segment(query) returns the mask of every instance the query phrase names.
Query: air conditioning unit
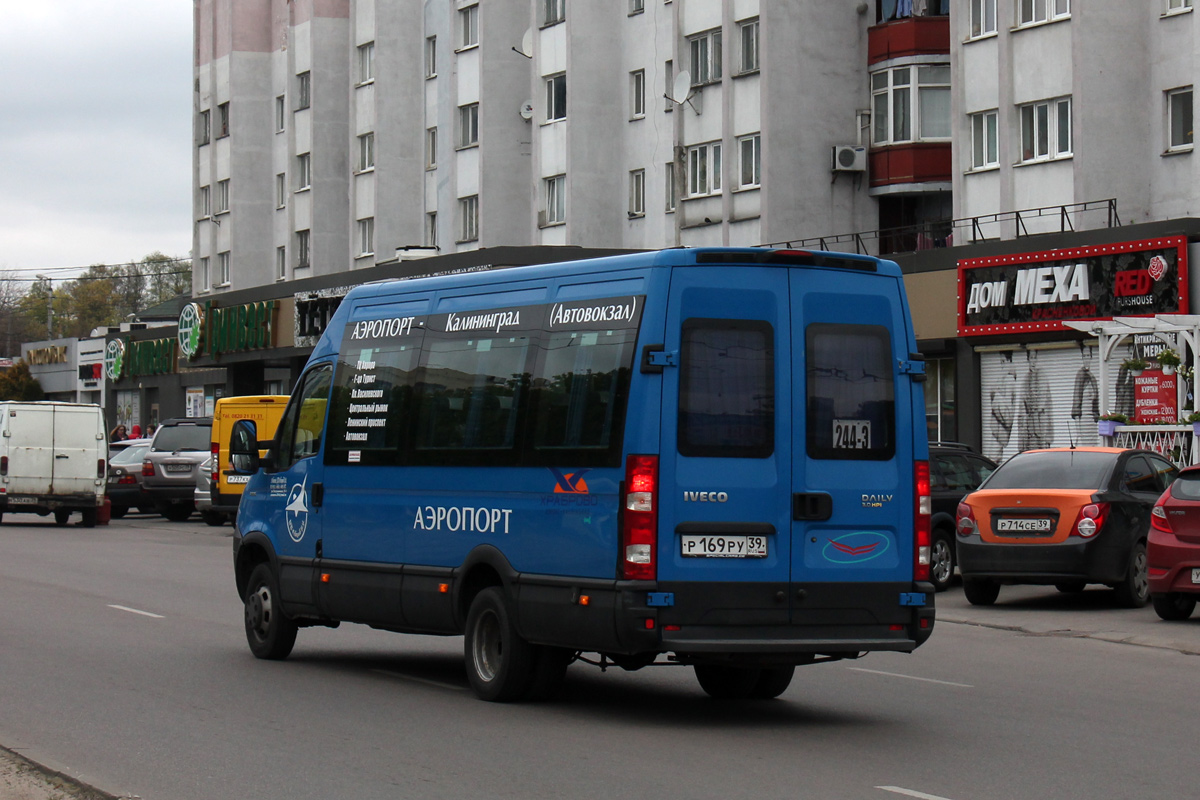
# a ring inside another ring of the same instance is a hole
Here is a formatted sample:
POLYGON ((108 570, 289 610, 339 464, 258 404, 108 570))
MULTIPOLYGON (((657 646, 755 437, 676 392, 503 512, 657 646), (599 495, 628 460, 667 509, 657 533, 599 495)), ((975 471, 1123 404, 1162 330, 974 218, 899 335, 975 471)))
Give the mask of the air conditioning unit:
POLYGON ((832 148, 831 168, 833 171, 862 172, 867 169, 867 150, 866 146, 848 145, 837 145, 832 148))

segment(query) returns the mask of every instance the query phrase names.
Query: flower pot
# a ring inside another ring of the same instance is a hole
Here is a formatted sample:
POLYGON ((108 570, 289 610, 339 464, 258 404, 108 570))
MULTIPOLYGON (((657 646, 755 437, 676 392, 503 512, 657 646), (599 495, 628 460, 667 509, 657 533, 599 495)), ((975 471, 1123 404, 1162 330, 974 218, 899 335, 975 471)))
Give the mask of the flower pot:
POLYGON ((1099 420, 1097 424, 1098 426, 1098 432, 1100 436, 1107 437, 1115 436, 1116 428, 1119 423, 1115 420, 1099 420))
POLYGON ((1134 377, 1138 377, 1142 375, 1144 371, 1143 369, 1130 369, 1129 374, 1134 377))
POLYGON ((1193 422, 1192 425, 1193 434, 1200 437, 1200 422, 1193 422))
POLYGON ((1174 374, 1176 370, 1176 365, 1163 365, 1161 368, 1162 372, 1165 376, 1169 376, 1174 374))

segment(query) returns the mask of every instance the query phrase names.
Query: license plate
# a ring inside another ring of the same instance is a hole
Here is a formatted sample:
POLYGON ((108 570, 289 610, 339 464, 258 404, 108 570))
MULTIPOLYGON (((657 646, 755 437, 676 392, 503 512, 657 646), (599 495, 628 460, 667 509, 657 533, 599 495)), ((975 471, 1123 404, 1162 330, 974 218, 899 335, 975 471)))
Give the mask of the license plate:
POLYGON ((1022 532, 1047 532, 1051 530, 1052 521, 1047 518, 1008 518, 996 520, 996 529, 999 531, 1022 532))
POLYGON ((833 424, 833 440, 835 449, 867 450, 871 448, 870 435, 870 422, 866 420, 842 420, 834 419, 833 424))
POLYGON ((763 558, 767 556, 767 537, 759 535, 723 535, 701 534, 681 534, 681 555, 685 557, 736 558, 763 558))
POLYGON ((178 473, 191 472, 192 468, 191 464, 165 464, 165 471, 169 473, 178 473))
POLYGON ((30 505, 36 504, 36 498, 30 497, 15 497, 9 496, 8 501, 9 505, 29 504, 30 505))
POLYGON ((1193 568, 1191 572, 1191 578, 1193 584, 1200 584, 1200 568, 1193 568))
POLYGON ((248 483, 250 476, 246 475, 230 475, 225 478, 227 484, 232 485, 248 483))

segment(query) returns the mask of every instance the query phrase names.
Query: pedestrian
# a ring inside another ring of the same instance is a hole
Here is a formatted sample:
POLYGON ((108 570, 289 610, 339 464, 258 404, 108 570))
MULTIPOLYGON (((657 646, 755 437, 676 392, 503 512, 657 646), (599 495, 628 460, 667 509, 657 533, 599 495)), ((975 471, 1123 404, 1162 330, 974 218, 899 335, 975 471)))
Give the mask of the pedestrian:
POLYGON ((148 425, 144 434, 144 438, 152 438, 156 430, 156 426, 153 424, 148 425))
POLYGON ((139 425, 136 424, 132 426, 129 438, 133 438, 136 439, 141 438, 141 429, 139 425))
POLYGON ((110 433, 110 441, 115 442, 124 441, 130 438, 127 432, 126 426, 123 424, 118 424, 110 433))

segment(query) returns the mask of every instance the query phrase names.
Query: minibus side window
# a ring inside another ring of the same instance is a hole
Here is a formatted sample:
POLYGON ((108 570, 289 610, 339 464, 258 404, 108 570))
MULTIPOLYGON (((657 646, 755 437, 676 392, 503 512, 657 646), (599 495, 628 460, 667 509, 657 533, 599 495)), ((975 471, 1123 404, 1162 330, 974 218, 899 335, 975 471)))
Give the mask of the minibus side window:
POLYGON ((332 465, 392 466, 404 463, 404 455, 411 446, 411 396, 417 380, 416 366, 420 343, 420 331, 399 341, 380 338, 354 342, 339 357, 335 375, 329 426, 329 438, 325 451, 325 463, 332 465))
POLYGON ((294 395, 280 423, 278 438, 279 452, 275 470, 284 471, 301 459, 315 455, 319 451, 330 387, 332 368, 326 363, 314 368, 303 377, 300 387, 294 395))
POLYGON ((769 323, 754 320, 690 319, 683 323, 678 424, 678 449, 681 455, 692 457, 765 458, 773 454, 775 441, 774 330, 769 323))
POLYGON ((896 434, 896 413, 891 340, 888 330, 881 326, 823 323, 812 323, 806 328, 807 451, 810 457, 820 459, 889 460, 895 454, 896 434))

